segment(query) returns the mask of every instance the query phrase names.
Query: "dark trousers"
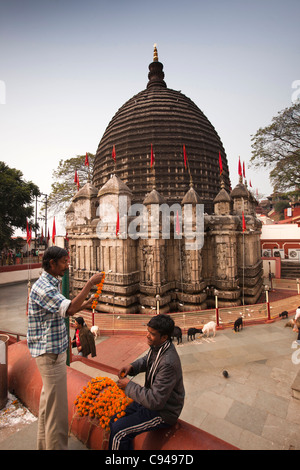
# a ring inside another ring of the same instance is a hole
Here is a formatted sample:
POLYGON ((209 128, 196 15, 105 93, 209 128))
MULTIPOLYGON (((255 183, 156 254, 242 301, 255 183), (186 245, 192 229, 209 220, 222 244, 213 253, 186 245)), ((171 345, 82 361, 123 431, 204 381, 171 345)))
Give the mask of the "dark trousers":
POLYGON ((138 403, 134 402, 126 407, 126 415, 114 421, 115 416, 111 418, 110 425, 111 434, 110 432, 109 449, 112 450, 133 450, 133 438, 138 434, 160 428, 165 428, 170 426, 169 424, 165 423, 157 411, 153 410, 149 410, 138 403))

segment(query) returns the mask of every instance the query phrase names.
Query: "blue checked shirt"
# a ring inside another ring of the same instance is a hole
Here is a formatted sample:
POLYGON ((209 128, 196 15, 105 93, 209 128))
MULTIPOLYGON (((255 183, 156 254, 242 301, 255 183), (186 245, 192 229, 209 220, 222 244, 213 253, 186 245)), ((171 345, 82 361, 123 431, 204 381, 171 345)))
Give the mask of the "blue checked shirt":
POLYGON ((39 279, 34 284, 30 293, 28 311, 28 320, 27 343, 32 357, 36 357, 45 353, 52 353, 59 354, 67 350, 68 346, 68 334, 64 318, 71 301, 65 298, 59 291, 59 280, 54 277, 47 272, 43 272, 39 279))

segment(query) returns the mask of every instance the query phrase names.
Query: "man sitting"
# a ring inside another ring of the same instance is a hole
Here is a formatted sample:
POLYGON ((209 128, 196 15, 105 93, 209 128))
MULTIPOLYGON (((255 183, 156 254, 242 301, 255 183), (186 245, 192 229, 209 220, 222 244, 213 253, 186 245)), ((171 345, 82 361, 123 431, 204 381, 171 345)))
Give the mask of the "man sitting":
POLYGON ((176 349, 171 340, 171 336, 174 328, 174 322, 169 315, 157 315, 148 322, 147 339, 150 349, 147 355, 124 367, 118 373, 118 386, 124 390, 127 396, 135 400, 126 409, 126 415, 115 421, 113 416, 110 422, 111 431, 109 445, 110 450, 129 450, 133 448, 133 438, 138 434, 155 429, 168 427, 175 424, 183 408, 185 392, 183 382, 181 363, 176 349), (134 376, 141 372, 145 372, 145 383, 143 387, 126 378, 128 374, 134 376))

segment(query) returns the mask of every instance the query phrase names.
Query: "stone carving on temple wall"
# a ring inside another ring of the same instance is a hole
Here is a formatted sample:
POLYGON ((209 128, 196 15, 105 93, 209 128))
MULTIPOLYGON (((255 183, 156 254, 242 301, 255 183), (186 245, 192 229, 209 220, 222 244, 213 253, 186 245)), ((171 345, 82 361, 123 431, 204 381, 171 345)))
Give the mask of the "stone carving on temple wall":
POLYGON ((219 279, 226 279, 227 259, 228 257, 227 248, 226 244, 222 243, 217 243, 216 246, 217 267, 217 271, 219 279))
POLYGON ((201 280, 202 278, 202 250, 200 250, 197 252, 198 256, 198 279, 201 280))
POLYGON ((167 256, 165 246, 161 247, 160 256, 160 282, 162 283, 166 282, 167 264, 167 256))
POLYGON ((143 258, 144 278, 144 283, 147 285, 151 285, 153 281, 154 260, 154 257, 153 248, 148 246, 143 248, 143 258))
POLYGON ((185 245, 183 244, 181 248, 181 261, 182 259, 181 267, 182 271, 183 283, 190 283, 191 281, 191 252, 186 250, 185 249, 185 245))

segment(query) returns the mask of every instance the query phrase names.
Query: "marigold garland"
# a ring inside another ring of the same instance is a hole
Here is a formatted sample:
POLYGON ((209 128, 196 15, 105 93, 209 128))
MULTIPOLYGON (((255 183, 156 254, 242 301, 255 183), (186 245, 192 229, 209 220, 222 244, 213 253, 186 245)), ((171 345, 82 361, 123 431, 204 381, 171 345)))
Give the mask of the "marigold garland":
POLYGON ((118 387, 116 383, 111 379, 106 377, 97 377, 92 379, 76 398, 74 402, 78 416, 86 416, 94 420, 105 430, 109 430, 109 423, 111 418, 116 414, 115 421, 125 415, 125 409, 133 400, 126 397, 124 391, 118 387))
POLYGON ((94 299, 92 305, 92 307, 93 311, 94 311, 97 305, 99 297, 101 293, 105 279, 105 272, 102 272, 103 276, 101 281, 98 285, 97 283, 97 291, 95 295, 94 293, 94 299))

